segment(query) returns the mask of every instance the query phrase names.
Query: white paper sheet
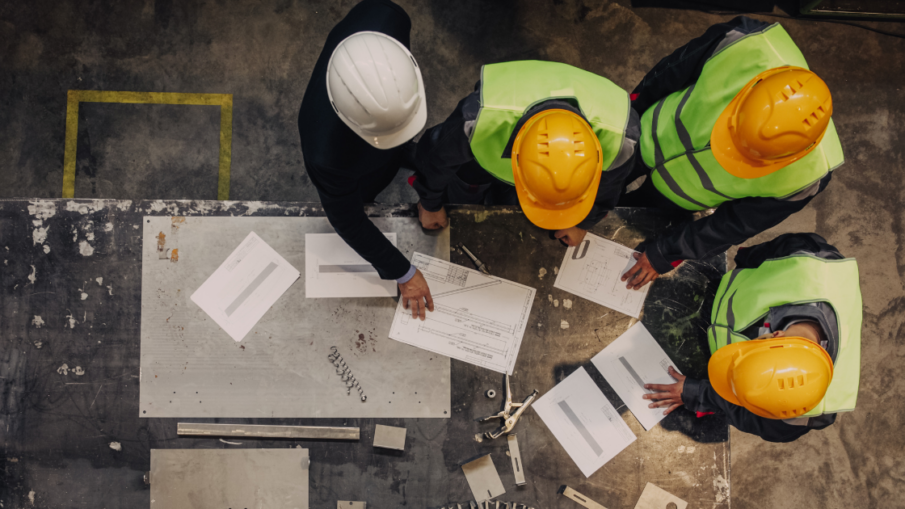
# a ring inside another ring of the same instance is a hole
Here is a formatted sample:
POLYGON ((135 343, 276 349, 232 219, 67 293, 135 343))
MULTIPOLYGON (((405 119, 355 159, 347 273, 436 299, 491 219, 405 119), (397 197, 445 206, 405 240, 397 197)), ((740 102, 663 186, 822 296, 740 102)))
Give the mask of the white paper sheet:
POLYGON ((424 321, 412 317, 411 310, 403 309, 403 300, 400 299, 389 335, 391 339, 502 373, 512 374, 536 292, 533 288, 492 276, 416 252, 411 262, 421 271, 428 282, 436 310, 427 313, 424 321))
POLYGON ((610 240, 588 233, 580 245, 568 248, 554 284, 558 288, 638 319, 651 284, 646 285, 639 290, 626 290, 626 283, 620 280, 622 275, 636 263, 632 255, 635 251, 610 240))
POLYGON ((643 324, 639 322, 632 327, 600 352, 592 358, 592 362, 647 431, 664 418, 663 412, 665 408, 647 408, 652 401, 643 399, 642 395, 654 392, 643 388, 643 384, 671 384, 677 382, 667 373, 670 366, 679 371, 643 324))
POLYGON ((596 471, 635 441, 636 437, 615 408, 604 395, 593 381, 584 368, 580 368, 535 402, 532 406, 585 476, 589 477, 596 471))
POLYGON ((267 311, 300 276, 299 272, 252 231, 208 279, 191 295, 191 300, 203 310, 231 337, 237 342, 241 341, 267 311))
MULTIPOLYGON (((382 280, 374 267, 359 255, 337 234, 305 234, 305 254, 306 276, 305 280, 306 298, 371 297, 395 297, 397 293, 397 286, 394 280, 382 280)), ((383 233, 393 245, 396 246, 396 233, 383 233)))

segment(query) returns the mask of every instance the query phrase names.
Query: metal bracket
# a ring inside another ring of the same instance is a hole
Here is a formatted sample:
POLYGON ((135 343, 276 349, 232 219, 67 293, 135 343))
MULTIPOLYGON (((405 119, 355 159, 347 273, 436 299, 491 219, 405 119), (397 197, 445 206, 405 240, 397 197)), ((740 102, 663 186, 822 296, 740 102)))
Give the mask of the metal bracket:
POLYGON ((559 493, 576 502, 587 509, 606 509, 604 506, 596 502, 567 486, 561 486, 559 493))
POLYGON ((524 470, 524 466, 520 454, 519 445, 517 441, 516 434, 509 434, 507 438, 512 464, 516 486, 522 486, 526 484, 526 480, 524 470))

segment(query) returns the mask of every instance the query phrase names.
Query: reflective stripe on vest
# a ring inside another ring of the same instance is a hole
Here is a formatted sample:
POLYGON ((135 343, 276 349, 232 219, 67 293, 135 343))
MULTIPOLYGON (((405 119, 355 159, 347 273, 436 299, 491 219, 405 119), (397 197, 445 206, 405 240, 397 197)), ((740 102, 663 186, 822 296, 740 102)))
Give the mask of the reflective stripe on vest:
POLYGON ((839 347, 834 366, 833 378, 823 401, 806 415, 811 417, 823 414, 850 411, 855 408, 860 376, 860 345, 862 314, 862 304, 857 263, 855 259, 827 260, 808 255, 795 255, 788 257, 769 260, 756 269, 737 269, 723 276, 715 298, 708 338, 711 353, 728 344, 748 340, 741 332, 765 317, 771 308, 788 304, 802 304, 816 302, 826 302, 834 309, 839 333, 839 347))
POLYGON ((841 145, 832 119, 821 144, 805 157, 769 175, 754 179, 738 178, 723 170, 710 151, 710 135, 717 118, 735 96, 753 77, 766 70, 785 65, 808 67, 803 55, 782 27, 775 24, 760 32, 743 37, 726 46, 707 61, 697 82, 688 88, 669 95, 644 112, 641 121, 642 134, 640 143, 643 161, 652 169, 652 182, 662 194, 678 205, 688 210, 703 210, 731 200, 752 197, 787 198, 807 188, 844 162, 841 145))
POLYGON ((471 150, 480 166, 502 181, 513 184, 511 159, 502 157, 517 123, 528 110, 535 105, 550 99, 564 99, 574 101, 599 139, 603 153, 602 168, 609 169, 621 150, 629 115, 630 104, 627 92, 605 78, 563 63, 536 61, 516 61, 483 66, 481 82, 481 106, 470 141, 471 150))

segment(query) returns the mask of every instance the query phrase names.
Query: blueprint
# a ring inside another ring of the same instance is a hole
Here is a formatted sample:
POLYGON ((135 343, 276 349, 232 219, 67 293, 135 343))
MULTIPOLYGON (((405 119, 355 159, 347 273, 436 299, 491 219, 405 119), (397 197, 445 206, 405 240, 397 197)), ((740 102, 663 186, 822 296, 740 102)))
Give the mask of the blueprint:
POLYGON ((638 319, 651 284, 646 285, 639 290, 626 290, 626 283, 621 281, 621 276, 634 265, 633 250, 617 243, 588 233, 583 241, 577 246, 568 248, 553 287, 567 291, 601 305, 638 319))
POLYGON ((681 374, 664 351, 642 323, 638 322, 618 338, 591 359, 592 362, 646 430, 649 430, 665 417, 663 413, 666 407, 649 409, 650 400, 643 399, 643 395, 654 392, 644 388, 644 384, 673 384, 677 382, 668 373, 668 368, 672 367, 681 374))
POLYGON ((389 335, 391 339, 502 373, 512 374, 535 296, 535 289, 460 266, 416 252, 411 262, 421 271, 428 282, 434 303, 434 312, 427 312, 425 321, 411 317, 411 311, 403 308, 403 301, 400 299, 389 335))

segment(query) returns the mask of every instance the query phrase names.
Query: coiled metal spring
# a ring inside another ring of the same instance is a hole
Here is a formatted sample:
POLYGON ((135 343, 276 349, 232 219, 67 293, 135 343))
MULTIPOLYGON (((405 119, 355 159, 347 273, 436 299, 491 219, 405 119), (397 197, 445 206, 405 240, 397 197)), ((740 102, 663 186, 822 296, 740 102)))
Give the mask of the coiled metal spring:
POLYGON ((352 388, 356 388, 360 396, 361 402, 366 402, 367 397, 359 383, 354 376, 335 346, 333 346, 329 355, 328 358, 333 364, 336 369, 336 373, 340 376, 347 388, 347 395, 351 395, 352 388))

